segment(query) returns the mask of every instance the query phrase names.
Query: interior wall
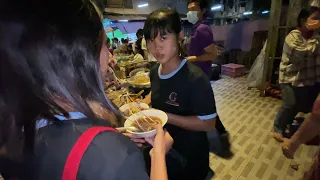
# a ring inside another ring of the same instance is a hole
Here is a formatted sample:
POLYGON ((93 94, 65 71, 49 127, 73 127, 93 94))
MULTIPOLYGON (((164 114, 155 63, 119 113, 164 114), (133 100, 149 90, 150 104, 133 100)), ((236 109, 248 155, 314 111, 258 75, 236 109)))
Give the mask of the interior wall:
POLYGON ((114 25, 117 26, 119 30, 123 33, 128 34, 132 33, 136 33, 138 29, 143 29, 144 25, 144 22, 115 22, 114 25))
POLYGON ((254 34, 254 32, 259 31, 267 31, 268 29, 268 20, 257 20, 253 21, 250 21, 242 22, 235 24, 219 26, 213 26, 211 27, 214 35, 214 40, 217 41, 224 41, 224 44, 226 51, 237 49, 244 51, 250 51, 254 34))

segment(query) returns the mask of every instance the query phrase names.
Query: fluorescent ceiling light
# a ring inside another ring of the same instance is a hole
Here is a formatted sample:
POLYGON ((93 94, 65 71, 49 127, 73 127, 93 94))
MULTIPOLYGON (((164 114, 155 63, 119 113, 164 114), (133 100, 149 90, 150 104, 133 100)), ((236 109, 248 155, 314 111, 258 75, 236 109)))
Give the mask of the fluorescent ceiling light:
POLYGON ((254 13, 251 11, 246 11, 248 12, 244 12, 243 15, 250 15, 254 13))
POLYGON ((120 22, 128 22, 128 20, 117 20, 120 22))
POLYGON ((222 5, 215 5, 210 9, 213 11, 221 10, 222 9, 222 5))
POLYGON ((268 10, 264 10, 266 11, 262 11, 262 14, 267 14, 271 11, 268 10))
POLYGON ((144 3, 146 4, 141 4, 137 6, 138 8, 147 7, 148 5, 148 3, 144 3))

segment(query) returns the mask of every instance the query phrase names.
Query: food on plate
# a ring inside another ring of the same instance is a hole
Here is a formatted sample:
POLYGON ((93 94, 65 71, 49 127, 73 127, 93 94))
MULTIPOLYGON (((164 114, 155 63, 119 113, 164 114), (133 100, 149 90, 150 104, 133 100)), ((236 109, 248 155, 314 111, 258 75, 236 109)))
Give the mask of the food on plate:
POLYGON ((123 112, 123 115, 126 116, 130 116, 143 110, 147 110, 145 108, 141 107, 137 107, 129 109, 128 109, 123 112))
POLYGON ((124 94, 128 93, 125 91, 127 90, 120 89, 122 90, 112 91, 107 91, 106 93, 109 98, 117 107, 121 107, 123 105, 127 103, 127 101, 124 97, 124 94))
POLYGON ((113 100, 119 98, 120 98, 120 96, 124 93, 120 91, 110 91, 106 93, 108 94, 106 95, 110 98, 109 99, 113 100))
POLYGON ((132 123, 132 126, 136 128, 141 132, 146 132, 151 131, 155 129, 157 124, 161 124, 162 122, 160 118, 153 116, 143 116, 139 118, 132 123))
POLYGON ((136 77, 133 81, 133 83, 138 84, 142 84, 149 83, 150 82, 150 78, 145 76, 140 76, 136 77))
POLYGON ((125 121, 124 126, 126 128, 132 127, 136 129, 138 129, 138 131, 130 131, 130 129, 127 129, 128 132, 132 133, 133 136, 139 138, 144 138, 153 137, 155 136, 157 132, 155 128, 156 123, 157 124, 161 124, 163 126, 167 123, 168 119, 168 117, 166 113, 160 110, 154 109, 147 109, 149 110, 144 110, 138 113, 132 115, 125 121))
MULTIPOLYGON (((133 103, 129 103, 124 105, 120 107, 120 111, 124 114, 123 115, 128 117, 132 115, 141 111, 149 109, 149 106, 147 104, 143 103, 131 102, 133 103)), ((131 99, 132 101, 132 98, 128 98, 131 99)))

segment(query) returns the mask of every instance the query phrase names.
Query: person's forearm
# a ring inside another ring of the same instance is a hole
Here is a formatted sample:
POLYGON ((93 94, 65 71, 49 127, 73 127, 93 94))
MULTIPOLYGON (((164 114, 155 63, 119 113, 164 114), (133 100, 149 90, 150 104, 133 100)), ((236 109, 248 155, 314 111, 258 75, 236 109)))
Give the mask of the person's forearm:
POLYGON ((215 45, 213 44, 210 45, 204 49, 204 54, 203 54, 199 56, 197 56, 196 61, 212 61, 216 59, 217 55, 217 49, 215 45))
POLYGON ((150 103, 151 105, 151 92, 141 101, 144 103, 149 105, 150 103))
POLYGON ((319 134, 320 124, 320 122, 319 117, 316 117, 312 115, 308 118, 307 118, 299 128, 295 134, 293 135, 291 139, 293 143, 300 144, 298 145, 305 143, 313 138, 317 135, 319 134))
POLYGON ((206 120, 201 120, 196 116, 184 116, 176 115, 168 113, 168 123, 182 128, 185 129, 193 131, 210 131, 215 129, 215 117, 214 119, 206 120))
POLYGON ((201 61, 199 62, 204 61, 211 61, 215 59, 217 55, 213 53, 209 53, 207 52, 199 56, 197 56, 196 61, 201 61))
POLYGON ((167 170, 166 167, 165 154, 156 153, 152 153, 151 156, 151 168, 150 179, 153 180, 168 180, 167 170))

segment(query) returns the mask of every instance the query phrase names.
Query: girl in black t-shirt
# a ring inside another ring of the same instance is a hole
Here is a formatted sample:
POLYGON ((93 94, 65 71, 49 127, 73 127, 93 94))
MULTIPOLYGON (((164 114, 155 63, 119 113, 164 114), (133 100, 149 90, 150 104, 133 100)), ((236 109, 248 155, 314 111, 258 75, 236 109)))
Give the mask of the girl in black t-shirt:
POLYGON ((201 180, 205 179, 209 171, 209 153, 207 137, 205 131, 213 130, 215 126, 216 111, 212 89, 209 81, 204 73, 199 68, 180 57, 179 42, 179 34, 181 30, 180 18, 178 13, 171 9, 159 9, 150 14, 145 22, 144 30, 144 34, 149 52, 153 55, 158 62, 151 70, 150 74, 151 84, 151 92, 143 101, 152 104, 152 107, 167 112, 168 120, 167 129, 174 139, 173 149, 179 153, 180 158, 167 157, 167 164, 169 179, 173 180, 178 179, 189 180, 201 180), (184 163, 176 163, 177 159, 184 163))

